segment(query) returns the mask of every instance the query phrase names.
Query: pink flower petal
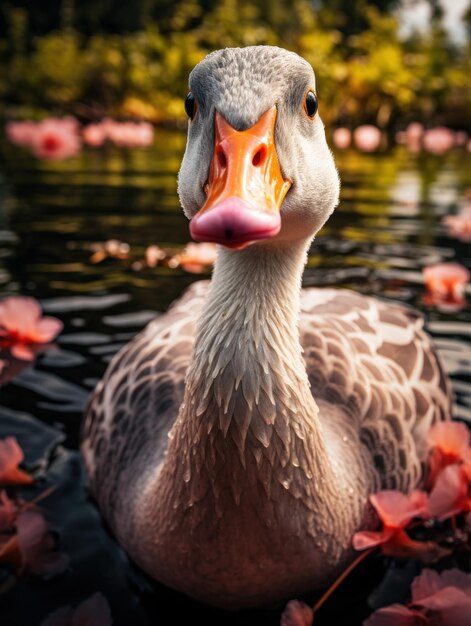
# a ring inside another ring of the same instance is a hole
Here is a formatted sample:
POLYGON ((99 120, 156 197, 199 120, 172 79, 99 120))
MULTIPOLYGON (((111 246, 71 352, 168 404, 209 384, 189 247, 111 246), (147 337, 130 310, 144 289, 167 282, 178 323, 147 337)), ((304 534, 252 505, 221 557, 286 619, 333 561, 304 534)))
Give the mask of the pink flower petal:
POLYGON ((415 491, 408 495, 395 490, 384 490, 370 496, 370 500, 378 514, 385 527, 394 528, 403 528, 415 517, 428 517, 427 495, 423 492, 415 491))
POLYGON ((38 323, 36 327, 33 341, 40 343, 47 343, 51 341, 62 331, 63 327, 63 323, 56 318, 49 316, 44 316, 38 323))
POLYGON ((434 425, 430 430, 427 436, 427 439, 430 446, 439 448, 444 454, 451 455, 459 458, 464 454, 468 447, 470 439, 470 434, 468 429, 465 424, 455 421, 442 421, 434 425))
POLYGON ((399 604, 393 604, 393 605, 379 609, 368 618, 363 624, 363 626, 410 626, 433 625, 427 618, 420 613, 399 604))
POLYGON ((390 529, 387 531, 360 531, 354 534, 352 541, 353 546, 355 550, 363 550, 371 548, 382 544, 389 540, 394 533, 394 529, 390 529))
POLYGON ((17 342, 12 345, 10 349, 12 356, 19 360, 30 361, 34 360, 35 355, 31 348, 26 344, 22 342, 17 342))
POLYGON ((0 490, 0 532, 11 529, 15 522, 17 515, 17 511, 15 506, 13 502, 9 499, 7 494, 5 490, 0 490))
POLYGON ((0 441, 0 475, 5 472, 19 465, 24 459, 24 454, 15 437, 8 437, 0 441))
POLYGON ((456 587, 471 597, 471 574, 468 574, 456 568, 449 569, 439 573, 426 567, 417 578, 413 580, 411 588, 412 592, 412 599, 415 604, 422 604, 422 600, 430 596, 447 587, 456 587))
POLYGON ((10 349, 13 356, 21 360, 33 360, 34 352, 30 349, 29 344, 34 343, 49 343, 62 329, 63 325, 60 320, 49 316, 41 317, 41 309, 38 302, 34 298, 14 296, 0 302, 0 335, 4 346, 10 349))
POLYGON ((24 564, 28 566, 32 573, 40 575, 55 574, 63 572, 67 567, 68 563, 68 559, 66 555, 52 551, 54 545, 54 541, 50 532, 48 525, 42 515, 36 511, 30 510, 26 510, 18 515, 17 524, 17 536, 24 564))
POLYGON ((113 622, 109 605, 105 597, 99 591, 79 605, 74 613, 72 620, 72 626, 112 626, 113 622))
POLYGON ((286 606, 282 614, 280 622, 280 626, 312 626, 314 617, 313 609, 303 602, 296 600, 290 600, 286 606))
POLYGON ((5 439, 0 441, 0 483, 5 484, 30 484, 34 481, 31 476, 17 467, 23 460, 25 456, 15 437, 8 437, 5 439))
POLYGON ((440 472, 430 495, 429 505, 432 516, 441 521, 465 511, 469 510, 467 506, 469 502, 467 497, 468 487, 468 482, 465 474, 459 465, 455 464, 446 467, 440 472))
POLYGON ((471 598, 461 590, 455 587, 450 586, 444 588, 414 604, 414 606, 424 608, 434 616, 434 623, 442 624, 445 626, 469 626, 471 614, 471 598))
POLYGON ((20 330, 26 333, 35 328, 37 322, 41 316, 41 309, 39 304, 33 297, 19 296, 11 296, 0 302, 0 327, 16 331, 20 330))

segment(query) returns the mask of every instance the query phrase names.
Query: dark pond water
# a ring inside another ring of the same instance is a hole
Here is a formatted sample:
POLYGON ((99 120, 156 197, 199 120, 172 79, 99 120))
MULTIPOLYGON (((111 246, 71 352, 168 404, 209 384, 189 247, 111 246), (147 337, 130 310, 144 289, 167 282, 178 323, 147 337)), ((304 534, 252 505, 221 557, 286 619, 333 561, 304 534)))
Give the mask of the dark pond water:
MULTIPOLYGON (((199 618, 207 624, 279 624, 279 610, 244 614, 227 614, 204 607, 152 583, 130 565, 101 524, 98 513, 84 488, 83 471, 77 449, 80 418, 88 395, 116 351, 199 276, 165 267, 147 268, 140 263, 149 244, 178 249, 189 240, 188 225, 179 208, 175 180, 185 142, 183 133, 160 131, 153 149, 128 151, 112 148, 100 151, 85 151, 78 157, 62 163, 36 162, 23 151, 2 145, 0 167, 0 293, 32 295, 40 300, 45 312, 58 317, 66 324, 55 349, 47 351, 0 390, 0 437, 15 433, 25 449, 27 465, 42 475, 39 486, 23 492, 29 499, 52 483, 59 486, 43 505, 53 526, 59 531, 61 546, 71 557, 70 570, 56 581, 23 580, 0 597, 0 623, 4 626, 36 626, 52 610, 65 604, 75 604, 99 589, 108 597, 116 625, 178 624, 199 618), (130 259, 91 263, 93 244, 111 239, 120 240, 130 245, 130 259)), ((448 236, 441 217, 458 212, 471 185, 471 154, 459 150, 442 156, 408 154, 402 147, 381 155, 364 155, 348 151, 336 155, 342 181, 342 203, 314 243, 304 278, 305 285, 337 285, 411 304, 424 312, 454 386, 457 417, 471 422, 471 309, 443 310, 425 301, 420 268, 441 261, 457 261, 471 268, 471 245, 448 236)), ((366 601, 384 572, 383 561, 371 559, 341 590, 319 615, 318 624, 346 623, 355 626, 370 612, 366 601)), ((393 579, 407 579, 406 573, 392 572, 393 579)))

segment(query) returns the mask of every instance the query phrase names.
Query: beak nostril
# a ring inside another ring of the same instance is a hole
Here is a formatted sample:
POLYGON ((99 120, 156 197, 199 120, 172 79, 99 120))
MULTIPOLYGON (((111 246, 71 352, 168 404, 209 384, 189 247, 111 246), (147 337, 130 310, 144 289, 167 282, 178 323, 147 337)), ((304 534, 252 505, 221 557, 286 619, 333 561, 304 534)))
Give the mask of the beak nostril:
POLYGON ((225 168, 227 164, 227 161, 226 156, 223 150, 219 145, 217 148, 217 157, 219 164, 221 168, 225 168))
POLYGON ((261 146, 255 153, 252 160, 252 164, 256 167, 257 167, 263 164, 266 158, 267 151, 266 150, 265 146, 261 146))

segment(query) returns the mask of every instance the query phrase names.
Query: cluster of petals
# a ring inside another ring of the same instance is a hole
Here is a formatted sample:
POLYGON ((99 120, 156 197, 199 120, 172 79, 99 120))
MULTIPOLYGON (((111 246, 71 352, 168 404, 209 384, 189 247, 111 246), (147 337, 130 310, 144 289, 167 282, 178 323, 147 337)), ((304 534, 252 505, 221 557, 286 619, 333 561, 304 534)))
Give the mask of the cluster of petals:
POLYGON ((29 508, 19 509, 2 493, 3 504, 1 508, 2 514, 0 518, 4 526, 0 527, 0 564, 7 564, 14 567, 15 571, 19 573, 26 569, 32 574, 43 576, 49 576, 59 574, 65 571, 69 563, 69 556, 55 550, 55 541, 48 524, 40 512, 29 508))
POLYGON ((380 545, 385 554, 400 556, 407 556, 420 550, 421 544, 411 539, 404 530, 414 518, 426 519, 430 516, 427 493, 416 490, 407 495, 395 490, 383 490, 370 496, 370 501, 382 523, 382 529, 377 531, 358 531, 353 538, 353 547, 357 550, 366 550, 380 545))
POLYGON ((41 622, 40 626, 112 626, 113 622, 109 605, 105 597, 99 591, 81 603, 74 609, 70 605, 59 608, 50 614, 45 620, 41 622))
POLYGON ((151 123, 145 122, 119 122, 105 117, 101 122, 90 124, 83 129, 83 139, 86 144, 95 147, 101 146, 108 140, 121 147, 133 148, 151 146, 154 140, 154 129, 151 123))
POLYGON ((15 571, 19 573, 26 569, 32 574, 42 576, 50 576, 62 573, 67 569, 69 562, 68 556, 55 550, 55 540, 48 524, 40 512, 30 508, 24 508, 13 513, 15 533, 0 533, 0 564, 8 564, 14 567, 15 571))
MULTIPOLYGON (((41 575, 53 575, 63 572, 68 565, 68 558, 65 554, 55 551, 55 542, 49 526, 43 516, 32 504, 21 501, 12 501, 5 490, 0 490, 0 564, 7 564, 19 573, 26 569, 32 574, 41 575)), ((23 451, 14 437, 8 437, 0 442, 0 483, 4 485, 27 485, 33 482, 31 476, 19 469, 18 465, 24 458, 23 451)))
POLYGON ((460 305, 465 302, 465 290, 471 276, 469 271, 463 266, 457 263, 440 263, 423 268, 422 272, 425 284, 432 301, 434 304, 447 303, 460 305))
POLYGON ((60 160, 72 157, 79 153, 81 146, 81 140, 78 123, 74 118, 67 117, 63 118, 48 118, 38 122, 27 121, 21 122, 9 122, 6 126, 6 133, 9 140, 16 145, 29 148, 37 158, 49 160, 60 160))
POLYGON ((408 605, 395 604, 379 609, 364 622, 364 626, 468 626, 471 614, 471 575, 457 569, 446 570, 441 573, 425 568, 420 575, 414 579, 411 589, 412 600, 408 605))
POLYGON ((432 542, 425 543, 412 540, 405 530, 414 519, 434 519, 441 521, 471 511, 470 485, 471 479, 471 457, 470 436, 468 428, 463 423, 452 421, 443 421, 433 426, 428 435, 429 454, 428 459, 428 471, 425 485, 429 492, 416 490, 407 495, 395 490, 384 490, 370 496, 370 501, 382 524, 382 529, 375 531, 360 531, 353 536, 353 545, 356 550, 363 550, 380 545, 384 553, 396 556, 432 555, 432 542))
POLYGON ((33 297, 12 296, 0 301, 0 349, 6 349, 10 351, 12 356, 18 359, 29 361, 34 358, 34 349, 43 344, 48 344, 61 332, 63 325, 61 321, 53 317, 47 316, 42 316, 40 305, 33 297))
POLYGON ((197 243, 189 242, 182 252, 176 255, 169 260, 168 264, 170 268, 181 267, 186 271, 192 273, 201 273, 208 267, 213 265, 216 259, 217 253, 217 248, 216 244, 210 243, 197 243))

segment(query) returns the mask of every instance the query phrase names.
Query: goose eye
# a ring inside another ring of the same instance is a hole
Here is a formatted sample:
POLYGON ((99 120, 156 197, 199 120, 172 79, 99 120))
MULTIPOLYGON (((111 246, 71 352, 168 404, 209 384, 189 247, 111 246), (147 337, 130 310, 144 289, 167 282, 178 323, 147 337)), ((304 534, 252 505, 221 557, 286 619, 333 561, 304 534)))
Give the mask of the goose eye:
POLYGON ((306 114, 312 119, 314 118, 318 110, 318 102, 316 94, 310 89, 305 96, 304 107, 306 114))
POLYGON ((188 116, 191 120, 193 120, 195 116, 197 107, 195 98, 194 97, 192 93, 190 92, 187 96, 185 100, 185 110, 188 116))

